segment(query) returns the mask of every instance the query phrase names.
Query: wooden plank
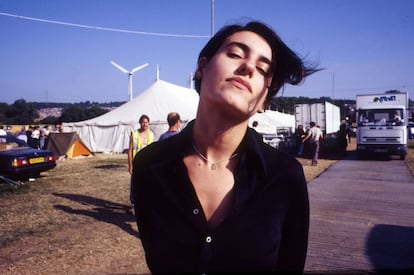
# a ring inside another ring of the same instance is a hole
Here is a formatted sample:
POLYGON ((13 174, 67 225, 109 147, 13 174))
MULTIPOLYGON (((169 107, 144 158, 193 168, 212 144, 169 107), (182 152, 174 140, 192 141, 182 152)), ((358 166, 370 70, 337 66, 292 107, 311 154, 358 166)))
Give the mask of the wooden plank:
POLYGON ((308 256, 305 268, 306 273, 317 273, 321 272, 330 273, 373 273, 378 270, 389 269, 414 269, 414 181, 404 162, 398 160, 388 161, 370 161, 342 160, 335 164, 319 177, 308 184, 311 214, 308 256))

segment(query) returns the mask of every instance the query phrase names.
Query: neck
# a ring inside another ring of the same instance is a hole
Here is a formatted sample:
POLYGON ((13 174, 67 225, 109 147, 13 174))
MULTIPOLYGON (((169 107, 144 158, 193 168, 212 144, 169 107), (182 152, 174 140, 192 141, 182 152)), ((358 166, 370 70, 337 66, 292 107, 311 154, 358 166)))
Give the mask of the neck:
POLYGON ((203 117, 197 117, 194 125, 193 134, 194 144, 200 153, 204 155, 209 161, 213 162, 220 161, 224 159, 229 159, 235 152, 245 134, 247 127, 247 123, 235 124, 227 123, 223 120, 214 121, 211 118, 203 119, 203 117))
POLYGON ((179 126, 177 125, 172 125, 174 126, 170 126, 168 131, 170 132, 174 132, 179 130, 179 126))

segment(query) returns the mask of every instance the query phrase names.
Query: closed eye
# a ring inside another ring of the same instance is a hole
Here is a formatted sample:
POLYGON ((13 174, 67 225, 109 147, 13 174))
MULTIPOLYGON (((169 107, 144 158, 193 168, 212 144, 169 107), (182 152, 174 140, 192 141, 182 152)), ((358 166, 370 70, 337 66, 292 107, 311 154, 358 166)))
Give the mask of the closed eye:
POLYGON ((266 63, 258 66, 256 66, 257 71, 261 74, 267 77, 271 76, 271 71, 270 66, 266 63))
MULTIPOLYGON (((227 51, 226 53, 229 58, 237 59, 241 59, 246 58, 246 55, 248 55, 250 50, 249 47, 242 43, 234 42, 233 42, 226 45, 227 51)), ((262 75, 266 77, 267 77, 271 76, 270 61, 270 60, 265 57, 262 57, 257 61, 256 66, 256 70, 262 75)))
POLYGON ((228 52, 227 55, 228 56, 232 58, 240 58, 241 60, 242 56, 240 54, 233 52, 228 52))
POLYGON ((269 75, 268 74, 267 70, 264 69, 260 67, 256 67, 256 68, 260 74, 264 75, 265 76, 269 75))

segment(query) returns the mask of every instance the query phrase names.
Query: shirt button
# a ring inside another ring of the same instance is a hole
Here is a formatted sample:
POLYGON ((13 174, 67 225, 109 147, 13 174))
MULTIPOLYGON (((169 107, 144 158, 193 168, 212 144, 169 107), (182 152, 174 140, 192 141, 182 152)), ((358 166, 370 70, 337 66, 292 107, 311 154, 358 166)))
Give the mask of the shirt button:
POLYGON ((212 237, 211 236, 207 236, 205 240, 207 244, 208 243, 211 243, 212 241, 212 237))
POLYGON ((199 209, 195 208, 194 210, 193 208, 193 214, 195 215, 199 214, 199 209))

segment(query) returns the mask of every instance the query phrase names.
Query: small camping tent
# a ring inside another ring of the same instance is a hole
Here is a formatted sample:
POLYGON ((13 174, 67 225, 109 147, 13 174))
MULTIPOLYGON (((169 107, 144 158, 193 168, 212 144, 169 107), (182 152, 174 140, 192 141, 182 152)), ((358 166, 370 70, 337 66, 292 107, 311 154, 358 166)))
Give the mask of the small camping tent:
POLYGON ((75 158, 81 156, 86 156, 93 155, 92 153, 82 141, 76 132, 69 133, 49 133, 47 148, 46 149, 51 151, 58 157, 62 156, 66 156, 66 158, 75 158))
POLYGON ((107 113, 95 118, 89 120, 78 122, 62 123, 63 132, 77 132, 80 137, 93 152, 113 153, 120 153, 124 152, 128 149, 130 133, 135 129, 139 129, 138 119, 143 114, 149 115, 150 121, 150 129, 155 133, 155 141, 164 132, 169 128, 166 120, 169 112, 179 112, 182 122, 187 122, 195 118, 198 105, 199 97, 196 91, 191 89, 172 84, 161 80, 156 80, 152 85, 142 92, 132 100, 107 113))

